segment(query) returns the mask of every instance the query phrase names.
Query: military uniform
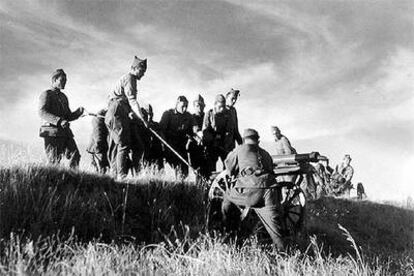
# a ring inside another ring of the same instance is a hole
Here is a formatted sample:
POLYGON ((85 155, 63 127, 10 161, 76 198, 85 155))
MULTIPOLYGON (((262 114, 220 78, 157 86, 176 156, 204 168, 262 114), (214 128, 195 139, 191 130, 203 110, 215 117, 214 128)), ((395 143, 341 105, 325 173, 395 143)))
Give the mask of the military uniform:
POLYGON ((51 88, 41 93, 39 100, 39 115, 42 120, 42 124, 40 128, 40 137, 44 138, 44 143, 46 154, 50 163, 58 164, 64 156, 70 160, 70 167, 74 168, 78 166, 80 159, 80 154, 75 141, 74 136, 69 126, 65 127, 62 126, 62 122, 67 121, 72 121, 78 119, 83 113, 79 111, 72 112, 69 107, 68 99, 64 93, 57 88, 51 88))
POLYGON ((104 117, 106 113, 106 110, 102 110, 97 113, 97 116, 92 119, 92 132, 89 144, 86 151, 91 155, 91 163, 97 172, 104 173, 106 172, 109 165, 108 156, 107 158, 108 150, 108 137, 109 133, 105 123, 104 117))
POLYGON ((242 144, 242 138, 239 131, 238 125, 238 121, 237 110, 232 106, 227 106, 228 112, 229 112, 233 122, 232 125, 233 125, 233 129, 231 134, 233 135, 233 139, 232 150, 235 146, 235 142, 240 145, 242 144))
POLYGON ((352 189, 352 185, 351 181, 354 173, 354 168, 350 165, 340 164, 342 165, 337 166, 334 173, 332 174, 331 189, 335 195, 340 195, 344 194, 344 195, 349 197, 350 195, 350 190, 352 189))
MULTIPOLYGON (((238 177, 234 186, 226 192, 222 205, 222 211, 224 223, 228 230, 237 230, 240 219, 240 212, 236 205, 252 208, 261 220, 274 243, 279 249, 283 249, 284 245, 282 237, 282 225, 281 220, 282 208, 280 202, 281 197, 279 189, 269 187, 276 183, 273 172, 273 163, 270 154, 256 144, 244 144, 233 150, 227 157, 225 161, 227 171, 233 176, 238 177)), ((249 129, 245 131, 244 138, 250 135, 258 137, 257 132, 253 130, 249 129)))
MULTIPOLYGON (((187 145, 189 138, 193 136, 195 123, 191 114, 187 112, 180 113, 175 109, 171 109, 164 112, 160 121, 160 128, 162 132, 165 137, 167 143, 185 159, 188 160, 188 152, 187 145)), ((169 150, 166 150, 166 161, 172 166, 185 178, 188 174, 188 166, 183 163, 176 155, 169 150)))
POLYGON ((228 153, 234 148, 234 143, 232 135, 232 131, 234 128, 232 119, 230 113, 225 110, 224 112, 216 113, 212 108, 204 115, 203 130, 203 143, 206 147, 209 165, 209 172, 215 171, 216 164, 219 158, 224 162, 226 158, 228 153))
POLYGON ((105 117, 105 123, 109 131, 109 160, 111 164, 111 168, 115 174, 121 177, 126 176, 130 167, 129 158, 129 154, 132 149, 132 163, 135 167, 139 166, 142 157, 144 146, 139 134, 138 129, 137 121, 132 121, 129 116, 132 111, 129 101, 136 100, 137 92, 137 77, 129 73, 128 73, 119 80, 115 87, 110 93, 109 97, 108 110, 105 117))

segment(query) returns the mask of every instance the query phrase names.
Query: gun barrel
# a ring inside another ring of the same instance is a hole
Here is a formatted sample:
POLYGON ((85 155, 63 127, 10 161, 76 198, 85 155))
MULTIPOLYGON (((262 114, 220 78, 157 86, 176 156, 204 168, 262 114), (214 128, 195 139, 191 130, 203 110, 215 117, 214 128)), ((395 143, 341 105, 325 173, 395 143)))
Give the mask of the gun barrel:
POLYGON ((312 152, 310 153, 297 154, 283 155, 272 155, 273 162, 274 164, 287 163, 296 163, 313 162, 317 162, 321 160, 327 160, 326 156, 322 156, 317 152, 312 152))

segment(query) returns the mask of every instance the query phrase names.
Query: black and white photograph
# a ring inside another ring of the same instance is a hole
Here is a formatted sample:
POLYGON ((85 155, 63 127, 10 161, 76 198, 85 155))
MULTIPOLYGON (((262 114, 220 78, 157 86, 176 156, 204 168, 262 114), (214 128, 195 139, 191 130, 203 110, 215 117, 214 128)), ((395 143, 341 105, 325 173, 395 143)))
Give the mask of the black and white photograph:
POLYGON ((0 275, 396 275, 414 275, 414 1, 408 0, 135 0, 0 0, 0 275))

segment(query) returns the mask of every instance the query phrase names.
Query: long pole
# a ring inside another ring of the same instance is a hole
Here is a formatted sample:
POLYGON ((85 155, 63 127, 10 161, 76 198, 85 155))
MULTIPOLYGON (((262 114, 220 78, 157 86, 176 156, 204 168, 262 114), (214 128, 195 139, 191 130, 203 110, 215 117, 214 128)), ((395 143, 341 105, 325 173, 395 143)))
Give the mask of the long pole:
POLYGON ((193 170, 193 172, 197 174, 196 170, 191 166, 187 160, 186 160, 171 146, 155 131, 149 127, 148 128, 158 139, 174 153, 178 158, 192 170, 193 170))
MULTIPOLYGON (((190 163, 186 160, 171 146, 155 131, 149 127, 148 128, 158 139, 174 153, 179 159, 191 169, 194 173, 198 175, 198 172, 192 167, 190 163)), ((105 118, 105 116, 100 115, 92 113, 87 113, 83 116, 92 116, 100 118, 105 118)))

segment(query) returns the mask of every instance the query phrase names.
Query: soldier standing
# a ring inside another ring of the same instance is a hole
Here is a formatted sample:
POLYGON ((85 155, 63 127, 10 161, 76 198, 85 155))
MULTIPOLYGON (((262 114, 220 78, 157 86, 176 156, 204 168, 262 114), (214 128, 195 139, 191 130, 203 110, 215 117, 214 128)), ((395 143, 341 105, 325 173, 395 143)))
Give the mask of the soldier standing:
POLYGON ((129 167, 129 154, 132 149, 132 139, 135 139, 134 144, 137 145, 134 149, 132 156, 132 162, 137 167, 142 158, 143 150, 143 144, 137 131, 136 124, 133 120, 141 120, 146 127, 147 124, 143 117, 137 98, 137 81, 143 77, 147 68, 147 59, 141 60, 135 56, 132 63, 130 71, 118 81, 114 89, 110 92, 109 99, 108 110, 105 117, 105 122, 109 130, 109 157, 112 171, 119 177, 122 178, 128 174, 129 167))
POLYGON ((287 137, 285 137, 277 126, 272 126, 271 128, 273 136, 274 136, 275 143, 276 155, 281 155, 296 154, 296 150, 292 147, 290 142, 287 137))
POLYGON ((84 113, 84 108, 80 107, 73 112, 69 107, 68 98, 62 91, 65 87, 67 80, 66 73, 61 69, 57 69, 52 75, 51 79, 53 87, 41 93, 39 100, 39 115, 42 120, 42 124, 40 128, 40 137, 44 138, 44 143, 46 154, 50 163, 55 164, 59 164, 63 156, 70 160, 70 168, 77 168, 80 160, 80 154, 75 141, 74 136, 70 128, 70 122, 79 118, 84 113))
MULTIPOLYGON (((186 160, 188 160, 188 139, 193 137, 196 127, 192 115, 187 111, 188 105, 188 101, 185 96, 179 96, 177 100, 175 108, 165 111, 162 116, 160 122, 160 128, 167 142, 180 156, 186 160)), ((166 161, 175 169, 177 177, 182 178, 186 178, 188 175, 189 169, 187 165, 182 162, 172 151, 168 150, 166 152, 166 161)))
POLYGON ((230 114, 233 121, 233 126, 234 128, 232 132, 233 137, 232 140, 231 151, 235 146, 235 141, 239 145, 243 144, 242 143, 242 139, 239 130, 238 123, 238 119, 237 112, 234 106, 237 101, 240 94, 240 90, 235 90, 232 88, 226 95, 226 106, 230 114))
POLYGON ((107 143, 108 135, 108 130, 105 124, 105 119, 106 109, 101 109, 92 120, 92 132, 89 144, 86 151, 91 155, 91 164, 94 168, 96 172, 102 173, 106 173, 109 166, 109 162, 107 157, 108 151, 108 141, 107 143))
POLYGON ((203 143, 206 147, 210 173, 216 170, 216 164, 219 159, 223 162, 223 166, 228 153, 234 148, 234 142, 232 132, 234 129, 233 121, 230 114, 226 109, 226 102, 223 95, 219 94, 215 99, 214 108, 209 110, 205 115, 203 125, 203 143))
POLYGON ((146 116, 144 113, 144 117, 147 116, 148 126, 145 130, 146 136, 145 142, 145 146, 144 161, 148 163, 150 166, 154 166, 155 169, 160 170, 164 169, 164 154, 163 145, 159 139, 149 130, 149 128, 157 132, 160 132, 160 127, 158 122, 153 121, 153 110, 151 105, 149 103, 147 110, 145 110, 146 116))
POLYGON ((189 144, 189 148, 191 165, 199 172, 196 176, 196 183, 200 184, 202 180, 201 177, 207 178, 209 173, 208 164, 205 148, 202 142, 202 131, 204 116, 205 115, 204 111, 205 105, 203 97, 200 95, 198 95, 197 99, 193 101, 193 105, 195 112, 192 116, 196 126, 196 134, 189 144))
POLYGON ((257 131, 253 129, 246 129, 243 134, 244 143, 232 151, 225 160, 226 168, 218 177, 218 179, 232 176, 236 178, 235 185, 226 191, 222 205, 222 209, 223 221, 227 231, 237 231, 240 223, 240 209, 236 206, 247 208, 252 208, 256 213, 271 237, 273 242, 279 250, 284 250, 284 242, 282 232, 282 224, 281 220, 282 208, 280 201, 280 190, 272 186, 276 183, 273 171, 273 163, 271 155, 259 146, 259 136, 257 131))

